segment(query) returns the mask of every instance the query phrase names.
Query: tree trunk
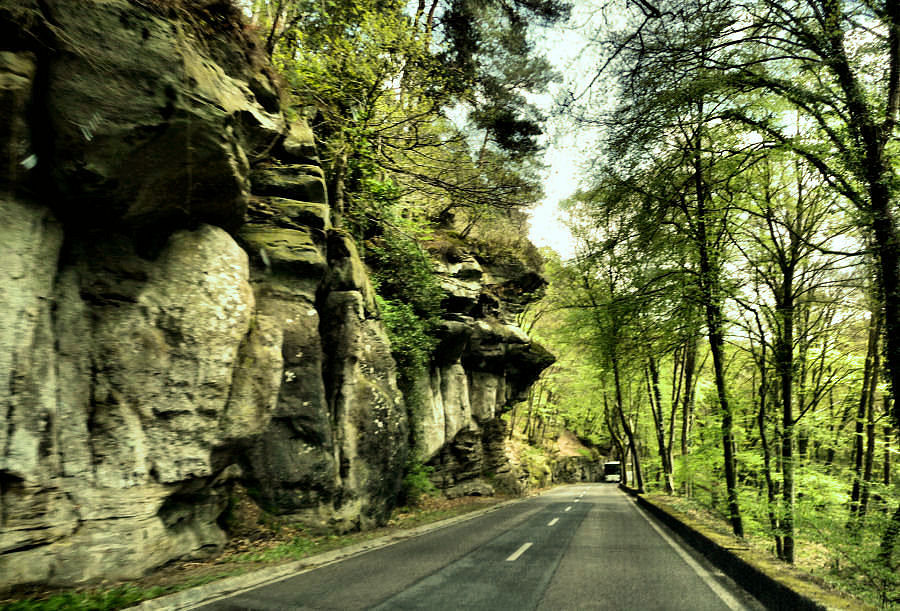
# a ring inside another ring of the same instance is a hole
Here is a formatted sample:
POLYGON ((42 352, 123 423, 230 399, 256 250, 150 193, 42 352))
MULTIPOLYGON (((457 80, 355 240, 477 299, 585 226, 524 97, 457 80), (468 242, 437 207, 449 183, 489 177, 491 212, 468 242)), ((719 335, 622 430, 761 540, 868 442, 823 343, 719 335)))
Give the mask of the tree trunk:
POLYGON ((828 437, 829 441, 829 445, 826 451, 825 466, 830 468, 833 463, 836 455, 837 435, 837 428, 834 421, 837 419, 834 402, 833 387, 828 391, 829 402, 828 437))
POLYGON ((784 271, 780 294, 776 296, 782 326, 777 336, 775 350, 775 364, 780 386, 782 421, 781 455, 782 487, 781 531, 783 539, 782 554, 781 559, 790 563, 794 563, 794 505, 795 501, 794 476, 794 432, 796 423, 794 418, 793 405, 794 357, 793 349, 794 333, 793 270, 789 268, 784 271))
MULTIPOLYGON (((887 486, 891 485, 892 481, 891 465, 892 467, 891 455, 894 430, 890 424, 885 424, 883 428, 884 445, 883 462, 883 483, 887 486)), ((885 415, 890 416, 891 410, 891 394, 886 392, 883 396, 883 408, 885 415)))
MULTIPOLYGON (((728 398, 725 379, 724 344, 721 307, 715 300, 715 292, 710 285, 709 276, 712 272, 708 252, 708 246, 704 241, 701 245, 701 276, 708 276, 706 281, 701 280, 704 301, 706 302, 706 317, 709 341, 712 358, 716 388, 721 414, 721 432, 729 519, 735 535, 742 537, 744 533, 737 493, 736 463, 734 455, 733 414, 728 398)), ((705 223, 701 225, 705 234, 705 223)))
MULTIPOLYGON (((514 434, 517 414, 518 410, 514 404, 511 414, 509 431, 508 436, 509 439, 512 439, 514 434)), ((528 394, 528 398, 527 400, 528 404, 527 413, 531 414, 530 413, 533 404, 535 387, 533 384, 529 389, 528 394)))
POLYGON ((692 477, 690 453, 691 447, 691 437, 695 392, 695 385, 694 378, 696 370, 697 339, 693 336, 688 343, 685 358, 685 387, 683 392, 682 409, 681 453, 684 473, 682 477, 684 484, 684 492, 688 497, 692 496, 692 477))
MULTIPOLYGON (((889 375, 893 397, 900 391, 900 248, 898 242, 896 223, 892 213, 890 199, 886 191, 886 185, 878 185, 878 198, 872 197, 873 226, 880 267, 880 281, 884 307, 885 367, 889 375)), ((896 400, 892 407, 892 423, 895 430, 900 430, 900 412, 896 400)), ((883 178, 886 182, 886 172, 883 178)))
POLYGON ((775 511, 777 490, 772 476, 771 459, 771 451, 766 432, 766 397, 768 393, 764 361, 765 357, 763 352, 763 360, 761 380, 759 390, 759 408, 757 416, 757 422, 760 434, 760 439, 763 452, 764 472, 767 494, 767 513, 775 544, 777 557, 782 558, 784 554, 783 549, 783 539, 779 522, 775 511))
MULTIPOLYGON (((635 488, 640 492, 644 492, 644 485, 640 462, 640 457, 638 451, 634 433, 624 413, 620 374, 618 359, 614 356, 612 359, 617 408, 623 430, 626 436, 634 465, 635 488)), ((624 462, 621 469, 625 468, 624 462)))
POLYGON ((862 491, 861 492, 859 511, 859 516, 865 516, 867 512, 870 495, 870 484, 872 480, 874 465, 874 458, 876 438, 875 425, 873 410, 873 405, 874 401, 870 401, 868 406, 866 428, 866 448, 864 465, 862 491))
MULTIPOLYGON (((693 147, 694 181, 697 207, 695 230, 695 243, 698 249, 700 278, 699 285, 702 300, 704 304, 708 337, 713 364, 715 382, 721 416, 721 433, 729 519, 735 536, 743 537, 744 532, 737 492, 736 462, 734 452, 733 415, 726 388, 724 354, 723 316, 721 309, 720 270, 718 265, 714 264, 707 219, 708 213, 707 204, 708 196, 704 179, 702 159, 703 150, 702 135, 698 132, 693 147)), ((703 116, 703 105, 701 101, 698 105, 698 116, 703 116)))
MULTIPOLYGON (((874 414, 875 394, 880 373, 880 352, 877 345, 867 401, 866 418, 866 448, 859 508, 859 516, 865 516, 867 511, 874 464, 874 455, 876 439, 874 414)), ((876 333, 880 336, 881 328, 881 318, 879 315, 876 333)))
POLYGON ((434 19, 436 10, 438 5, 438 0, 433 0, 427 15, 426 24, 426 33, 429 37, 433 30, 434 19))
POLYGON ((346 150, 339 152, 334 163, 330 197, 331 195, 332 223, 336 229, 343 227, 343 219, 346 207, 346 178, 348 166, 348 156, 346 150))
POLYGON ((620 466, 620 473, 621 483, 626 486, 628 485, 627 470, 625 467, 627 459, 627 451, 626 446, 619 433, 609 409, 608 400, 606 392, 603 392, 604 408, 604 417, 611 437, 617 449, 620 466))
POLYGON ((884 567, 893 570, 893 557, 897 539, 900 534, 900 505, 894 513, 893 512, 891 519, 883 533, 879 553, 879 559, 884 567))
POLYGON ((533 434, 534 420, 534 412, 537 406, 539 406, 541 400, 541 396, 543 392, 543 384, 539 384, 537 388, 537 395, 535 397, 533 392, 529 400, 529 407, 526 419, 526 423, 523 432, 526 438, 530 440, 533 434))
POLYGON ((667 494, 674 494, 674 489, 672 478, 672 468, 669 462, 669 452, 666 444, 660 391, 658 366, 654 358, 650 357, 648 361, 648 368, 647 377, 650 402, 658 445, 658 450, 661 462, 662 475, 664 488, 667 494))
POLYGON ((851 492, 850 511, 850 522, 847 526, 852 526, 854 520, 859 514, 865 457, 864 450, 864 437, 865 421, 868 409, 870 398, 873 394, 877 376, 875 369, 878 358, 877 354, 880 334, 880 318, 877 312, 872 312, 869 323, 869 330, 862 388, 856 416, 853 452, 854 456, 854 478, 851 492))

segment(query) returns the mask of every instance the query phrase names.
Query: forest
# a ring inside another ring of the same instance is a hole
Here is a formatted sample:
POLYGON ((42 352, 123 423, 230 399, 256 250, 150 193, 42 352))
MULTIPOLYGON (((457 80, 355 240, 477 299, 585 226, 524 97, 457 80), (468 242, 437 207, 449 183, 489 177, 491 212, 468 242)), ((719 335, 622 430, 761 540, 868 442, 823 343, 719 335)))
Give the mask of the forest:
POLYGON ((895 482, 898 418, 892 391, 900 381, 898 310, 897 159, 896 121, 900 94, 900 12, 893 2, 700 2, 635 2, 608 8, 608 29, 597 36, 598 73, 592 86, 561 101, 571 125, 598 131, 600 144, 580 191, 565 203, 577 246, 572 260, 547 259, 551 286, 543 301, 524 314, 523 322, 563 357, 535 390, 523 425, 539 442, 542 420, 557 422, 610 447, 629 467, 630 487, 682 497, 686 505, 713 511, 732 530, 788 563, 801 565, 880 606, 897 603, 896 549, 900 520, 895 482), (589 102, 600 82, 616 101, 611 107, 589 102))
POLYGON ((900 2, 827 0, 615 0, 577 9, 594 17, 585 52, 593 65, 589 76, 558 74, 536 44, 545 28, 579 28, 572 6, 556 0, 303 1, 255 0, 242 3, 301 114, 309 118, 317 137, 332 204, 343 227, 353 232, 373 271, 405 394, 415 402, 414 381, 428 362, 440 297, 421 248, 467 240, 495 256, 508 253, 542 265, 549 284, 543 297, 520 314, 520 325, 560 357, 510 416, 511 425, 538 447, 566 427, 627 464, 626 485, 671 496, 721 518, 734 534, 877 605, 897 603, 900 496, 894 487, 900 416, 891 392, 900 382, 900 259, 897 121, 900 104, 900 2), (543 198, 541 162, 549 119, 560 129, 593 134, 597 145, 585 161, 580 190, 564 204, 576 252, 565 260, 548 249, 539 254, 527 240, 527 210, 543 198), (534 102, 553 81, 561 92, 550 109, 534 102))

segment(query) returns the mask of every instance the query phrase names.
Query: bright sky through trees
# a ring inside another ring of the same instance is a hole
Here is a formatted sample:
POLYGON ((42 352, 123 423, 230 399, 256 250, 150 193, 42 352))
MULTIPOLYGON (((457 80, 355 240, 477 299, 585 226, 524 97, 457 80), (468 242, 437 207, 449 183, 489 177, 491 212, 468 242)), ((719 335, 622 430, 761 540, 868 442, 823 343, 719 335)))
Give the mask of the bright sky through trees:
MULTIPOLYGON (((572 115, 562 108, 564 101, 585 92, 596 75, 599 58, 591 42, 609 18, 593 0, 578 0, 574 5, 571 19, 568 23, 539 29, 537 35, 539 52, 543 53, 559 73, 560 77, 545 94, 534 99, 549 117, 546 151, 543 158, 547 168, 544 184, 545 199, 531 211, 530 239, 539 247, 551 247, 565 260, 574 256, 575 241, 565 224, 565 213, 560 210, 559 204, 575 193, 588 169, 589 162, 596 156, 596 145, 599 134, 588 126, 577 126, 572 115)), ((596 86, 589 95, 597 96, 598 92, 596 86)))

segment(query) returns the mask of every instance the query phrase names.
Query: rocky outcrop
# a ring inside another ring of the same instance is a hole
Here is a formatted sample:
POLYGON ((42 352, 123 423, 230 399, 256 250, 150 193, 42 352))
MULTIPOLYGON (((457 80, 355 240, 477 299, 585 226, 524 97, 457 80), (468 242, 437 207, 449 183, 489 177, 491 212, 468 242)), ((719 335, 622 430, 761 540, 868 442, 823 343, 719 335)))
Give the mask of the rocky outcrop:
POLYGON ((510 469, 504 451, 505 423, 500 416, 520 400, 544 369, 554 362, 554 357, 538 344, 533 342, 515 323, 515 316, 543 285, 545 281, 522 261, 510 260, 500 263, 458 247, 432 250, 436 268, 446 295, 444 306, 447 318, 442 324, 429 378, 419 383, 426 403, 420 451, 433 470, 433 480, 449 497, 471 494, 492 494, 494 477, 510 469))
POLYGON ((226 505, 229 483, 240 478, 270 508, 349 529, 383 521, 393 504, 407 454, 406 415, 385 333, 375 311, 372 289, 351 239, 331 227, 323 180, 308 127, 285 122, 271 74, 239 29, 240 18, 220 2, 164 3, 0 0, 0 144, 6 169, 0 176, 0 261, 0 548, 0 588, 32 581, 62 585, 134 577, 174 559, 205 556, 220 549, 226 537, 216 522, 226 505))
POLYGON ((286 120, 272 72, 241 28, 242 19, 229 2, 132 0, 0 0, 0 147, 6 169, 0 176, 0 417, 0 589, 24 583, 67 585, 135 577, 173 560, 204 557, 221 549, 226 537, 218 523, 237 481, 268 510, 340 529, 364 528, 385 521, 398 495, 412 430, 423 431, 418 443, 447 494, 490 494, 490 476, 504 469, 502 413, 553 359, 513 324, 515 311, 542 282, 535 272, 514 261, 501 264, 470 254, 436 255, 448 307, 431 373, 419 382, 427 404, 422 423, 410 423, 368 273, 350 236, 332 226, 322 170, 308 125, 286 120))

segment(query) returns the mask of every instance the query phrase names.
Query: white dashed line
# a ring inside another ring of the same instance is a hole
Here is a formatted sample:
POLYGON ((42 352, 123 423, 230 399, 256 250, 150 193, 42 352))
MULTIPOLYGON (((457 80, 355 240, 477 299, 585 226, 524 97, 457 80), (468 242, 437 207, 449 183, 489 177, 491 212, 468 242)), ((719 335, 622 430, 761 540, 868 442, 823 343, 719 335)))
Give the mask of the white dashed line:
POLYGON ((505 560, 508 562, 513 562, 517 560, 520 556, 532 546, 532 542, 527 542, 521 546, 512 554, 505 560))
POLYGON ((554 518, 549 522, 547 526, 554 526, 559 520, 559 518, 554 518))
POLYGON ((572 508, 572 506, 567 506, 569 507, 566 507, 564 511, 567 512, 569 512, 572 508))

